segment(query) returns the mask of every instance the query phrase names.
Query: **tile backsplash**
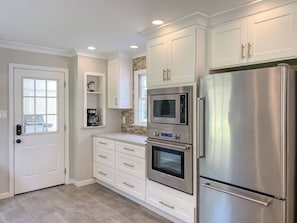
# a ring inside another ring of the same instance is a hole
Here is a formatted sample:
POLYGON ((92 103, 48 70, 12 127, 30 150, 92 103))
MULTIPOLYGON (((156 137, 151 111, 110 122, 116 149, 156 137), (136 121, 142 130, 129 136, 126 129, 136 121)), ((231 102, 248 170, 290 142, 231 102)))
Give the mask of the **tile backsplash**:
MULTIPOLYGON (((133 125, 134 123, 134 110, 132 109, 128 109, 130 110, 123 110, 121 113, 121 118, 122 122, 121 127, 121 131, 123 132, 135 134, 146 135, 147 131, 147 128, 143 126, 139 126, 133 125), (122 121, 125 120, 125 122, 122 121)), ((144 56, 142 57, 134 58, 133 61, 133 71, 139 70, 146 69, 146 57, 144 56)), ((134 91, 134 81, 132 85, 133 87, 133 93, 134 91)))

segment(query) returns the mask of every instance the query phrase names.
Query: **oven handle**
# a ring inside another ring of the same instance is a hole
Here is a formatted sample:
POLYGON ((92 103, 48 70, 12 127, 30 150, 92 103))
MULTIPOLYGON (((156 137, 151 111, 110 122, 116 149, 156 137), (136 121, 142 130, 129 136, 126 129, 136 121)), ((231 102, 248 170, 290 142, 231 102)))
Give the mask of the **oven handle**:
POLYGON ((197 138, 199 141, 199 157, 196 158, 205 158, 205 98, 197 98, 197 108, 198 116, 197 120, 198 122, 198 129, 197 134, 198 132, 197 138))
POLYGON ((182 146, 172 144, 160 142, 150 140, 146 140, 147 143, 150 143, 156 145, 170 147, 176 148, 182 150, 190 150, 191 148, 191 146, 190 145, 186 145, 182 146))

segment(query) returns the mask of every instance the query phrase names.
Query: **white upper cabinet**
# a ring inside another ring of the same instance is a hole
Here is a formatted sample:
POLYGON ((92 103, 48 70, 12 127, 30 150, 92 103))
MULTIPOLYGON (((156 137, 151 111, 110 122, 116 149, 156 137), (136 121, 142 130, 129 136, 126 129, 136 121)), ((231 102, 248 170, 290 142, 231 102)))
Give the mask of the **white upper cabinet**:
POLYGON ((184 30, 174 32, 152 40, 148 41, 147 46, 147 69, 148 71, 147 82, 148 87, 161 86, 173 84, 187 83, 195 81, 195 72, 196 50, 196 27, 192 27, 184 30))
POLYGON ((132 86, 131 82, 132 68, 132 60, 129 58, 123 57, 119 57, 108 61, 108 108, 115 109, 125 109, 132 108, 132 86))
POLYGON ((297 55, 297 40, 297 4, 292 4, 294 5, 289 5, 268 11, 263 13, 257 14, 248 18, 248 41, 250 45, 250 51, 249 60, 250 62, 280 58, 291 57, 289 56, 297 55))
POLYGON ((297 55, 297 4, 295 3, 270 10, 260 13, 238 20, 214 26, 209 29, 208 34, 208 64, 209 68, 216 68, 256 63, 259 62, 268 62, 274 60, 290 58, 297 55))
POLYGON ((247 41, 247 23, 243 20, 236 21, 224 24, 211 28, 208 32, 208 59, 210 67, 216 67, 232 65, 240 64, 246 61, 245 48, 247 41))

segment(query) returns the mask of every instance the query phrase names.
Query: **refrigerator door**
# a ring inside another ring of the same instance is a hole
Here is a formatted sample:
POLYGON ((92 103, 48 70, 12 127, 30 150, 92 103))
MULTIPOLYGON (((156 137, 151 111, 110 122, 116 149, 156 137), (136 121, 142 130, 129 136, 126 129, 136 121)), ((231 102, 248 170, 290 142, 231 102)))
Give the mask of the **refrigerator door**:
POLYGON ((210 75, 203 77, 200 84, 200 97, 204 102, 204 124, 200 132, 200 139, 204 142, 200 149, 201 157, 199 161, 200 165, 200 176, 214 179, 253 190, 284 198, 285 196, 285 171, 285 150, 283 145, 285 138, 282 136, 285 122, 285 106, 286 102, 284 97, 285 87, 285 79, 286 75, 280 67, 274 67, 247 71, 210 75))
POLYGON ((204 223, 279 223, 285 223, 284 216, 285 201, 280 200, 247 191, 233 187, 227 186, 227 185, 200 178, 200 193, 199 216, 199 222, 204 223))

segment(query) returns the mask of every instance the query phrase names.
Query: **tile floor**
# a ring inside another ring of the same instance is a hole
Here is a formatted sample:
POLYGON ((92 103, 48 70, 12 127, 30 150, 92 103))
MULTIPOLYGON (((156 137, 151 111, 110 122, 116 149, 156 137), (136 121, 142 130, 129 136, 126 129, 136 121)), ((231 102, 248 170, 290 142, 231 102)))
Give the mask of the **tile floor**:
POLYGON ((73 185, 64 185, 50 188, 15 196, 16 197, 0 200, 0 223, 85 223, 167 223, 172 222, 164 218, 135 203, 120 195, 98 184, 94 184, 78 188, 73 185))

